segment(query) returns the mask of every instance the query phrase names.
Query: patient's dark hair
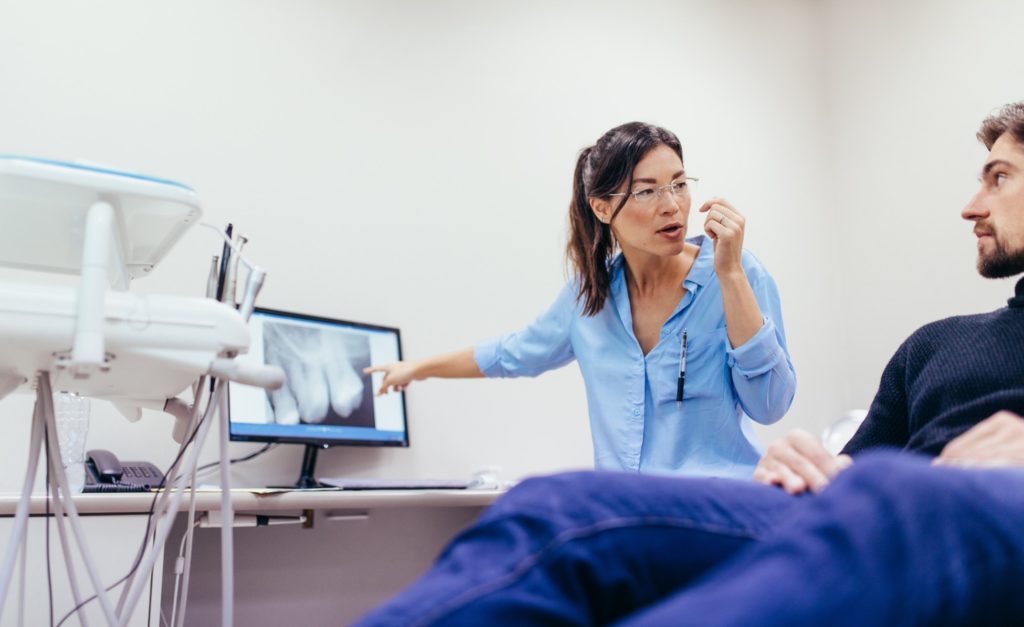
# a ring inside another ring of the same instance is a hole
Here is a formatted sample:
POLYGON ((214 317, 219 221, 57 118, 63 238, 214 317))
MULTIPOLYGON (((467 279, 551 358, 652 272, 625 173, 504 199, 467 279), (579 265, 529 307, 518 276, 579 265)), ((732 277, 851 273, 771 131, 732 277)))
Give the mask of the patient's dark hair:
MULTIPOLYGON (((675 134, 661 127, 639 122, 630 122, 609 130, 592 146, 585 148, 580 152, 574 173, 573 194, 569 209, 570 234, 567 246, 567 257, 578 275, 579 281, 577 301, 582 301, 584 315, 593 316, 602 310, 610 290, 609 262, 615 253, 616 245, 610 226, 597 219, 589 204, 589 198, 608 198, 626 182, 625 190, 631 189, 633 171, 638 162, 651 150, 662 145, 668 146, 683 160, 680 142, 675 134)), ((620 198, 609 222, 617 216, 630 197, 626 195, 620 198)))
POLYGON ((1024 102, 1017 102, 1004 105, 997 113, 991 115, 984 120, 977 134, 977 138, 984 144, 987 149, 991 149, 993 144, 1005 133, 1009 131, 1018 144, 1024 145, 1024 102))

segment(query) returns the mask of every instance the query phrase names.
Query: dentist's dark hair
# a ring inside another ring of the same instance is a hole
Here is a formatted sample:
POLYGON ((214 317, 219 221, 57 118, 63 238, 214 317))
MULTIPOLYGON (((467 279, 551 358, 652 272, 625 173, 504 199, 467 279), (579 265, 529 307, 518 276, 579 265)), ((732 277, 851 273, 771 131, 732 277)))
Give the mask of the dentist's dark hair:
POLYGON ((984 120, 977 134, 977 138, 990 150, 992 146, 1004 133, 1009 132, 1017 143, 1024 147, 1024 102, 1017 102, 1004 105, 998 112, 991 115, 984 120))
POLYGON ((668 146, 683 160, 680 142, 675 134, 661 127, 639 122, 630 122, 609 130, 592 146, 583 149, 579 154, 574 175, 572 199, 569 208, 570 231, 566 254, 578 277, 579 285, 576 302, 583 302, 583 315, 592 316, 602 311, 610 290, 609 264, 617 247, 610 225, 629 199, 628 195, 619 197, 608 224, 599 220, 591 208, 589 200, 593 198, 608 199, 625 184, 625 191, 631 190, 634 167, 653 149, 662 145, 668 146))

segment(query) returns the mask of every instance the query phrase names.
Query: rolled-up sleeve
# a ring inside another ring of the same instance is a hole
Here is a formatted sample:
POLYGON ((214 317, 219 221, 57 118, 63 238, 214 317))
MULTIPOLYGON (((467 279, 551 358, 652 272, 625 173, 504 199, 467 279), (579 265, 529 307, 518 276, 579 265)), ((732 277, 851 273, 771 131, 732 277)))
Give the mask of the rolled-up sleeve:
POLYGON ((796 383, 795 371, 787 349, 778 291, 773 279, 751 255, 749 264, 745 269, 765 321, 757 333, 741 346, 727 349, 728 360, 734 385, 741 407, 750 418, 762 424, 771 424, 782 418, 788 410, 795 395, 796 383))
POLYGON ((481 372, 488 377, 506 377, 535 376, 549 370, 563 366, 573 360, 574 354, 571 343, 572 324, 577 315, 576 292, 575 283, 570 282, 562 290, 550 308, 524 329, 482 342, 474 347, 474 358, 481 372))

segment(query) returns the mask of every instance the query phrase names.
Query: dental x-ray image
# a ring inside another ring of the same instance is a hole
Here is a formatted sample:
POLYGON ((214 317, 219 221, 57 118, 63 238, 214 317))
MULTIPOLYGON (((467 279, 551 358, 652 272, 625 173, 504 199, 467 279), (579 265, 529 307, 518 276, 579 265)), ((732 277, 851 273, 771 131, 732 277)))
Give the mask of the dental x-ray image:
POLYGON ((339 330, 267 321, 262 325, 266 363, 281 367, 287 375, 287 381, 281 389, 268 393, 269 414, 277 424, 327 424, 364 427, 375 427, 371 379, 362 369, 370 365, 370 345, 366 337, 339 330))

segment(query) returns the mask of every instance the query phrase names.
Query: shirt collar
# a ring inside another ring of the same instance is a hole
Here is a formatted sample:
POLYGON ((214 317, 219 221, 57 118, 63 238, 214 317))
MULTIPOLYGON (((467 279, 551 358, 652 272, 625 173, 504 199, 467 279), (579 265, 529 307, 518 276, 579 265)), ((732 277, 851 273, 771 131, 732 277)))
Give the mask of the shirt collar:
POLYGON ((1024 308, 1024 277, 1016 283, 1015 291, 1015 295, 1007 300, 1009 308, 1024 308))
POLYGON ((625 294, 626 288, 624 268, 625 266, 624 257, 620 251, 611 262, 610 273, 610 290, 614 305, 618 313, 620 318, 627 327, 631 327, 631 316, 629 307, 628 296, 625 294))
MULTIPOLYGON (((706 285, 714 271, 714 241, 703 234, 688 240, 689 243, 698 245, 700 249, 688 274, 683 283, 683 287, 691 291, 696 287, 706 285)), ((625 266, 624 257, 620 251, 610 263, 610 272, 611 294, 617 303, 628 302, 628 298, 623 298, 623 293, 626 287, 624 270, 625 266)))

